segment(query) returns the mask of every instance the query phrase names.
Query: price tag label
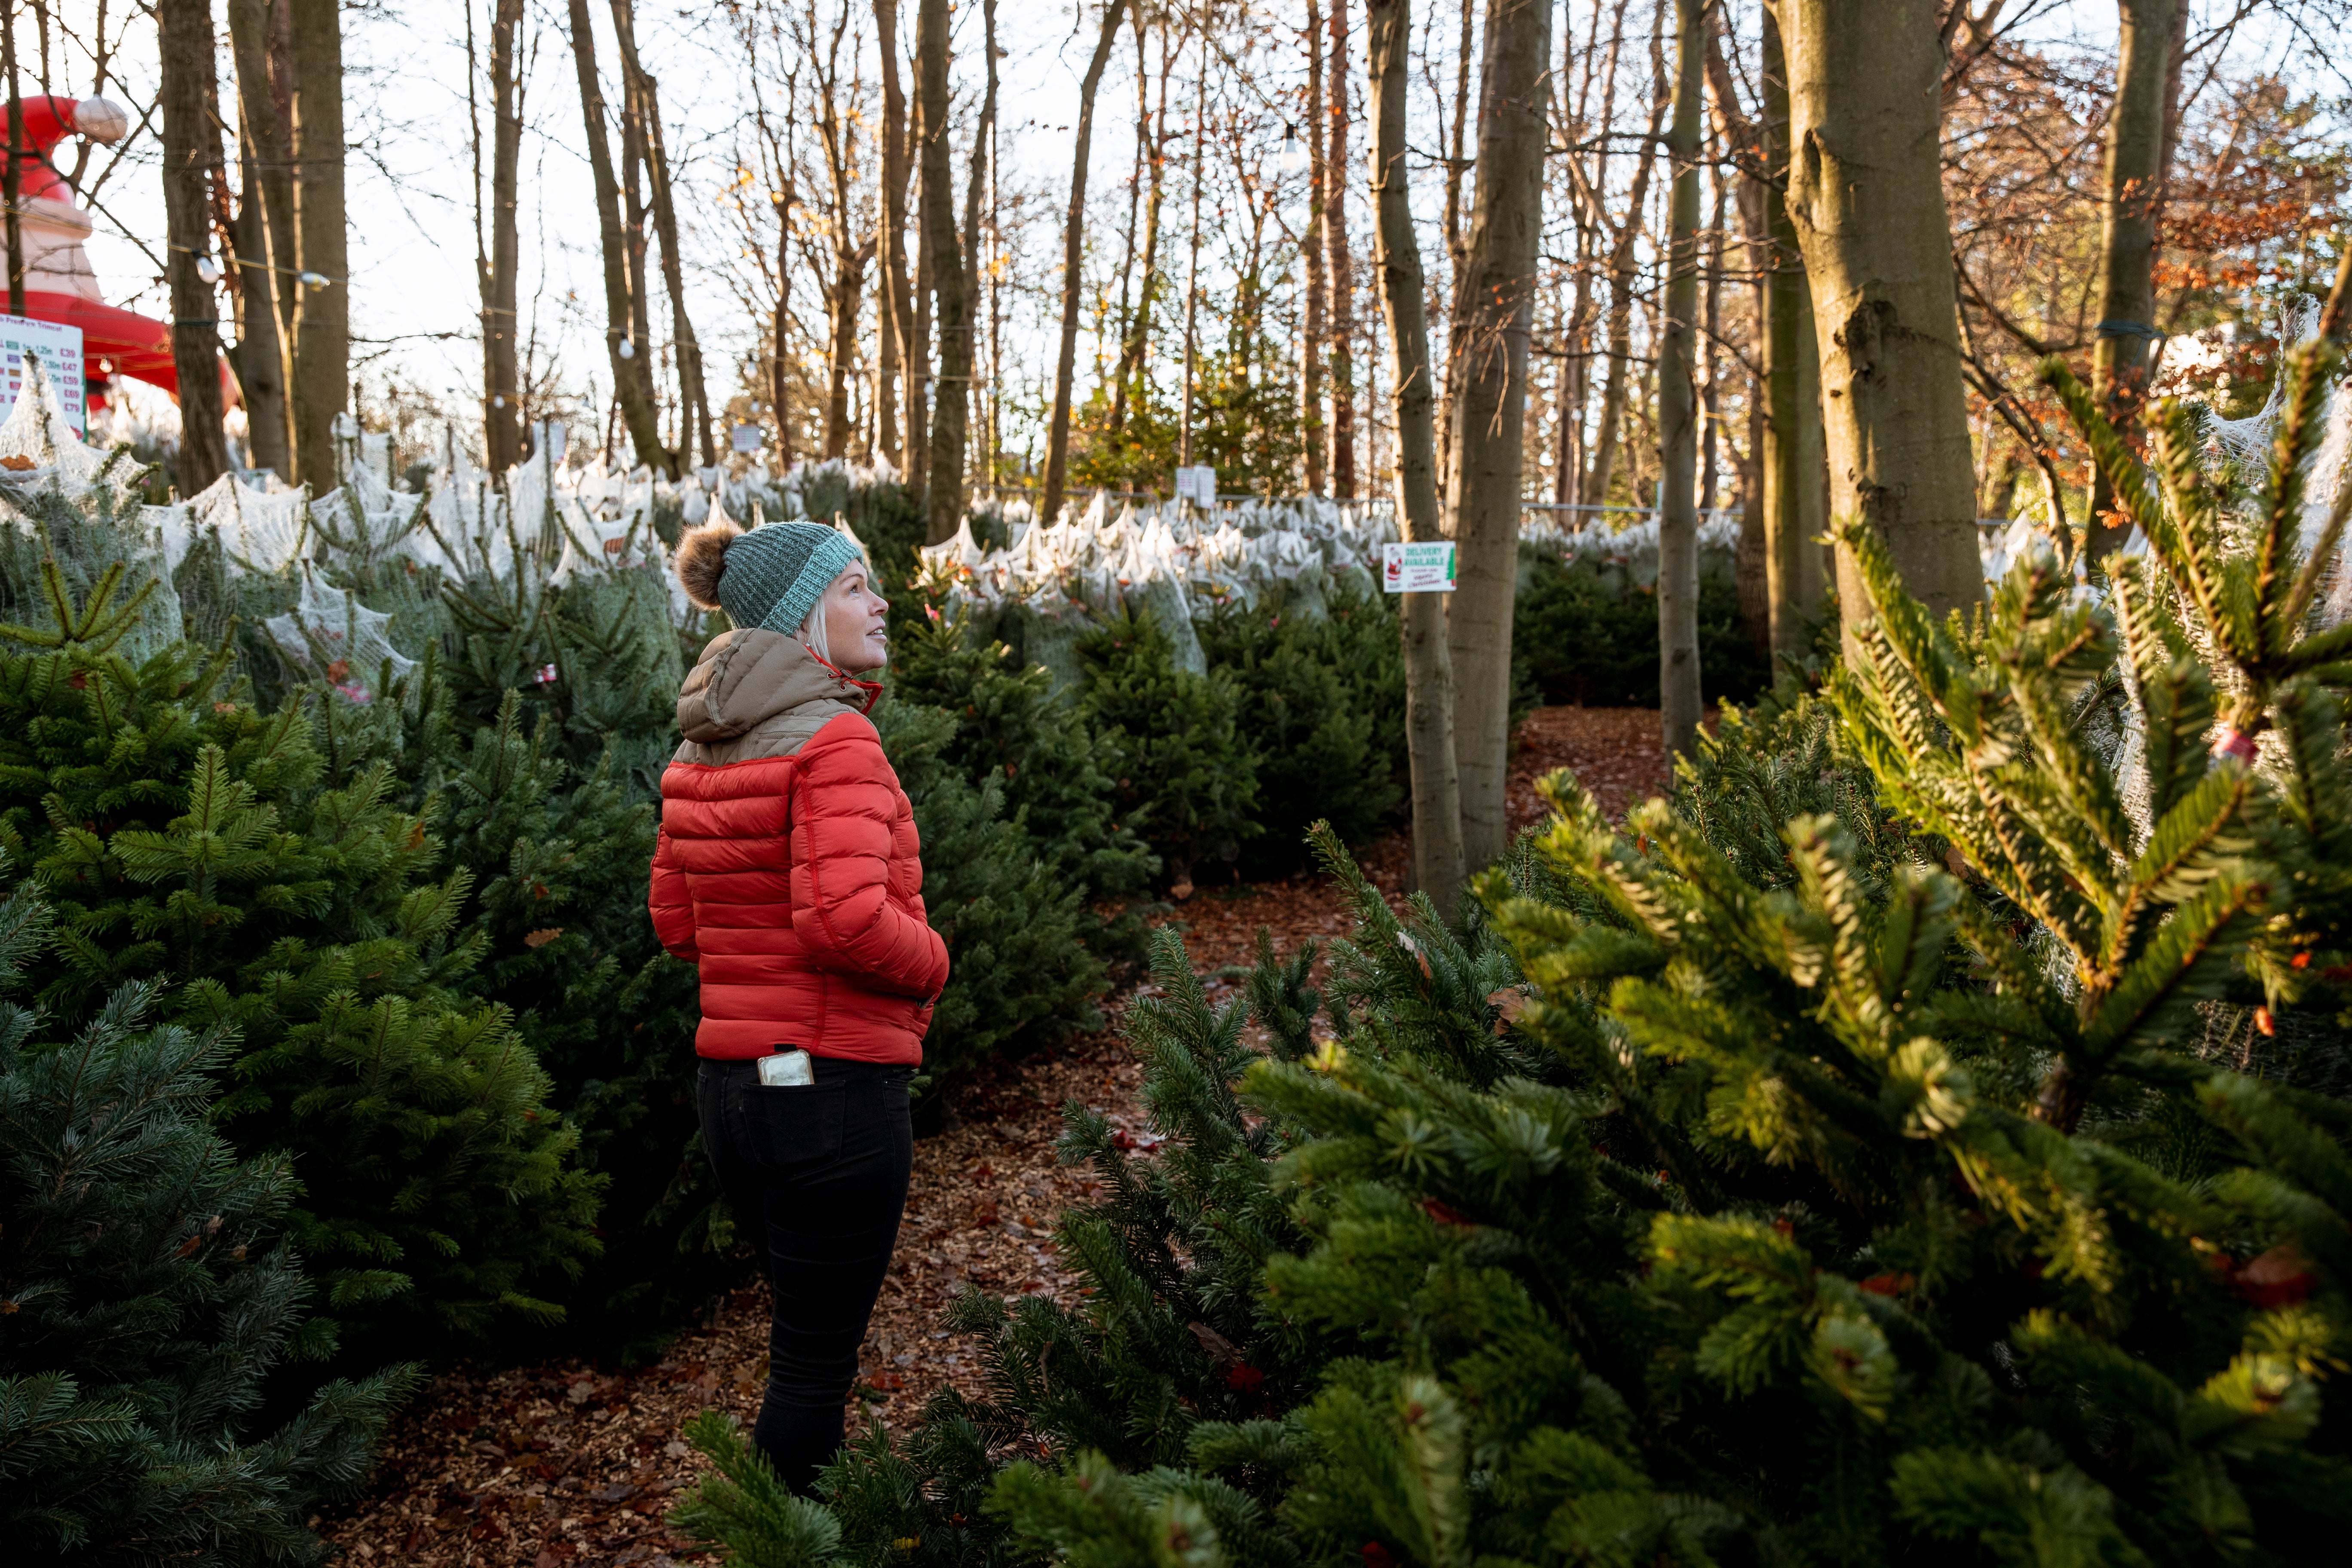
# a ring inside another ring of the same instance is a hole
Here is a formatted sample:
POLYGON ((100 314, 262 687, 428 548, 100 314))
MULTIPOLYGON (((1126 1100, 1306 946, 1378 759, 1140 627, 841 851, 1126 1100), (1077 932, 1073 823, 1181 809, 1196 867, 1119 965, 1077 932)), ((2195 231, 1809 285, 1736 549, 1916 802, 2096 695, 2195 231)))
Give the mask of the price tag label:
POLYGON ((1455 545, 1450 541, 1391 543, 1384 545, 1383 586, 1390 593, 1451 592, 1455 590, 1455 545))
POLYGON ((78 437, 86 437, 85 391, 86 382, 82 330, 73 326, 0 313, 0 421, 11 414, 25 385, 26 360, 37 359, 51 390, 61 404, 67 421, 78 437))

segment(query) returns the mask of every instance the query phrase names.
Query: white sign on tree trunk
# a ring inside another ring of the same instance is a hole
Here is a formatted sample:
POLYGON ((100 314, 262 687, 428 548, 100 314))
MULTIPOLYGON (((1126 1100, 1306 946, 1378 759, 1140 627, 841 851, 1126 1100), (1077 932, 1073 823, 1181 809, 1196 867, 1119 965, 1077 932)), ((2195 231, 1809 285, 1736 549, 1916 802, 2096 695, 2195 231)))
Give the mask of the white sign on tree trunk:
POLYGON ((86 437, 86 370, 83 355, 83 333, 79 327, 0 313, 0 422, 12 412, 26 383, 26 359, 38 359, 47 383, 62 406, 67 422, 78 437, 86 437))
POLYGON ((1197 505, 1205 508, 1213 506, 1216 499, 1216 471, 1213 466, 1179 467, 1174 471, 1174 489, 1177 500, 1191 500, 1197 505))
POLYGON ((1383 586, 1388 593, 1451 592, 1455 590, 1455 546, 1450 540, 1421 542, 1387 543, 1383 548, 1383 586))

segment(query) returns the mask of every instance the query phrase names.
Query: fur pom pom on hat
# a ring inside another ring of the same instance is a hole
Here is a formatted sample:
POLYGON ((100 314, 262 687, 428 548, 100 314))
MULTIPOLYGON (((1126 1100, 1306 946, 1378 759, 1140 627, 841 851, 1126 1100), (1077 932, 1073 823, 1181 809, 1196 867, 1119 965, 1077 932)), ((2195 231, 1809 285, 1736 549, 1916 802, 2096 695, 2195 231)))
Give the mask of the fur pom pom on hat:
POLYGON ((861 559, 858 551, 836 531, 824 524, 780 521, 746 531, 727 521, 691 531, 679 542, 675 571, 689 599, 704 608, 721 608, 735 626, 795 634, 835 578, 861 559))

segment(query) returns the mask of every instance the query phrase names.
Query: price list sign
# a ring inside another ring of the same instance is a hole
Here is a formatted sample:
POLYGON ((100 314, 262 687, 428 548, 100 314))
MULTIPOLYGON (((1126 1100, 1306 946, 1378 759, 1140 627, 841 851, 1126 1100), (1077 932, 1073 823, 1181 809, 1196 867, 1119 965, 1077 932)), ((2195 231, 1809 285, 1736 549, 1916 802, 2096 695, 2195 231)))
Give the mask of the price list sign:
POLYGON ((67 421, 78 437, 86 437, 85 385, 86 382, 82 331, 77 327, 0 313, 0 422, 13 412, 27 381, 26 362, 38 359, 46 380, 61 404, 67 421))

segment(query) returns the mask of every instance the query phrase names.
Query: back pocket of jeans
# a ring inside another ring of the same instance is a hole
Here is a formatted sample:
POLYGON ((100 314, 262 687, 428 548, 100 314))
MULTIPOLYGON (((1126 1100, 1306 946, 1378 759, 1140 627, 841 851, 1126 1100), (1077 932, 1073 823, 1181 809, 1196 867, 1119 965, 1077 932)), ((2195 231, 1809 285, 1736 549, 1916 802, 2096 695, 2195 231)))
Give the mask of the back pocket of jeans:
POLYGON ((846 1083, 839 1082, 796 1087, 747 1086, 742 1093, 748 1147, 754 1161, 772 1171, 804 1168, 827 1163, 838 1154, 842 1142, 846 1083))

